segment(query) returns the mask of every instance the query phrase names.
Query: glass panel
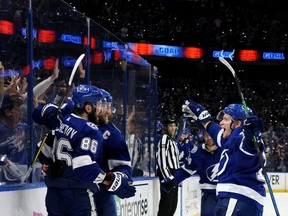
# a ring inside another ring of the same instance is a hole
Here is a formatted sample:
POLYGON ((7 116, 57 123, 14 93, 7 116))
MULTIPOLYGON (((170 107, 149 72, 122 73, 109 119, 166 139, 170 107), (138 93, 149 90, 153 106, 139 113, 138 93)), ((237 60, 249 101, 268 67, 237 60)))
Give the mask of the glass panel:
MULTIPOLYGON (((156 112, 154 103, 157 87, 155 88, 155 79, 151 77, 151 65, 130 49, 117 37, 63 1, 56 0, 44 1, 33 0, 31 5, 20 0, 10 1, 2 0, 0 4, 0 46, 1 50, 0 57, 0 70, 2 74, 0 78, 0 103, 3 97, 0 116, 0 133, 4 135, 0 139, 0 182, 8 184, 16 184, 21 182, 34 158, 36 146, 49 130, 45 127, 32 122, 32 110, 36 104, 51 102, 58 104, 67 97, 71 95, 71 91, 75 85, 82 83, 90 83, 109 92, 113 97, 113 106, 116 110, 111 120, 123 134, 128 143, 135 168, 135 176, 151 176, 151 173, 155 173, 153 163, 150 163, 152 141, 144 137, 153 137, 156 112), (80 54, 86 54, 75 74, 71 88, 67 85, 74 65, 80 54), (133 132, 139 143, 131 145, 128 141, 130 136, 129 125, 134 124, 135 128, 133 132), (31 54, 32 56, 33 67, 29 68, 31 54), (31 34, 27 29, 27 25, 33 27, 31 34), (32 131, 29 126, 33 125, 32 131)), ((43 181, 42 165, 36 161, 33 165, 33 172, 26 182, 34 182, 43 181)))

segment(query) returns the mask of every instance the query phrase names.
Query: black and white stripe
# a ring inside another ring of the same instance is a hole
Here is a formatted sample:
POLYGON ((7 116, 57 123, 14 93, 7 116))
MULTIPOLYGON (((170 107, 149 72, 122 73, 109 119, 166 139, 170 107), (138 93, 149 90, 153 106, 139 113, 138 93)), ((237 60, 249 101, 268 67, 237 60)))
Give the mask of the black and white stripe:
POLYGON ((158 170, 160 171, 163 178, 169 177, 173 174, 173 170, 180 168, 179 161, 179 152, 176 141, 173 138, 166 134, 164 134, 158 144, 157 160, 158 170))

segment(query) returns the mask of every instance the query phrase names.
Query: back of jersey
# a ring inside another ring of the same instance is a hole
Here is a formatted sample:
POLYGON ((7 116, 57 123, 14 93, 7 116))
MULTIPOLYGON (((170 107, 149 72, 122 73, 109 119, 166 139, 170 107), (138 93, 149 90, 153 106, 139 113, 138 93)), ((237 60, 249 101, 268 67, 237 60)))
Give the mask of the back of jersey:
POLYGON ((55 131, 55 137, 53 145, 53 164, 49 166, 49 174, 45 181, 47 186, 64 188, 68 187, 83 188, 83 187, 87 188, 88 182, 93 182, 99 174, 100 169, 96 161, 97 161, 102 150, 102 135, 97 126, 91 122, 79 117, 74 114, 68 114, 63 119, 61 124, 55 131))

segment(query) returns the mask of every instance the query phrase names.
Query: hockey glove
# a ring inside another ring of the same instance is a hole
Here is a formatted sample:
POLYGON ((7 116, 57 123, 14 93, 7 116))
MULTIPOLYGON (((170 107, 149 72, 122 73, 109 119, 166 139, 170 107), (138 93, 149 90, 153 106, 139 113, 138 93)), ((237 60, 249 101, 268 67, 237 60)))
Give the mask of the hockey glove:
POLYGON ((134 196, 136 192, 136 188, 131 184, 133 183, 131 179, 129 178, 124 174, 120 172, 111 172, 107 173, 104 181, 109 181, 110 183, 110 184, 106 186, 107 191, 108 191, 116 195, 120 198, 122 199, 132 197, 134 196))
POLYGON ((249 146, 253 146, 254 137, 256 137, 256 140, 260 140, 261 139, 261 135, 264 130, 264 125, 262 119, 256 116, 251 116, 249 117, 245 120, 243 125, 245 138, 249 146))
POLYGON ((208 121, 213 119, 208 111, 201 105, 192 101, 193 100, 186 100, 184 105, 182 105, 182 110, 184 118, 185 117, 192 118, 197 121, 198 124, 202 124, 208 121))
POLYGON ((49 103, 43 106, 44 105, 41 105, 37 106, 33 112, 33 120, 37 123, 45 126, 49 129, 54 129, 59 126, 62 118, 62 113, 59 111, 58 113, 58 106, 52 103, 49 103))
POLYGON ((180 183, 187 178, 191 176, 191 175, 181 168, 178 168, 175 173, 171 176, 170 177, 166 177, 165 179, 161 181, 160 188, 167 193, 171 192, 171 190, 177 187, 179 183, 180 183))

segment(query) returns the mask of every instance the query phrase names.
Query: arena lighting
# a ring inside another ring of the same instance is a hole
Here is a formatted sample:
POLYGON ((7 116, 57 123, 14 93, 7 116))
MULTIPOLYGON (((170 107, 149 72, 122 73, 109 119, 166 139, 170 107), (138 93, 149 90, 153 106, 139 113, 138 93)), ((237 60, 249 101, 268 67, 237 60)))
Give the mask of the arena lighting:
POLYGON ((259 52, 256 50, 240 50, 238 56, 241 61, 255 61, 259 60, 259 52))
POLYGON ((201 48, 191 47, 187 47, 183 49, 183 56, 187 58, 196 59, 202 59, 203 57, 203 49, 201 48))
POLYGON ((285 60, 285 54, 281 52, 267 52, 269 51, 261 52, 258 50, 240 50, 238 51, 234 49, 232 50, 212 50, 208 52, 209 54, 204 56, 204 49, 195 47, 190 47, 170 46, 153 44, 143 43, 127 43, 128 47, 136 52, 138 55, 143 55, 170 57, 190 58, 194 59, 215 58, 224 57, 222 58, 233 60, 238 60, 248 62, 256 62, 262 60, 281 60, 281 61, 285 60), (237 55, 235 57, 234 55, 237 51, 237 55), (262 58, 260 58, 260 53, 262 54, 262 58), (209 55, 212 53, 212 56, 209 55))
POLYGON ((82 44, 82 40, 80 36, 67 34, 61 34, 60 40, 64 42, 70 42, 76 44, 82 44))
POLYGON ((153 55, 153 46, 152 44, 142 43, 128 43, 128 47, 130 48, 140 55, 153 55))
POLYGON ((153 51, 153 55, 163 56, 172 57, 183 57, 183 48, 181 47, 174 46, 158 45, 152 45, 153 51))
POLYGON ((149 64, 146 60, 141 57, 136 53, 135 52, 127 51, 126 58, 127 62, 132 63, 133 63, 144 66, 149 66, 149 64))
POLYGON ((26 65, 28 66, 24 66, 22 72, 23 77, 24 76, 29 74, 30 72, 30 65, 26 65))
POLYGON ((67 56, 65 58, 64 56, 61 60, 62 65, 64 65, 66 67, 73 67, 77 59, 73 57, 67 56))
POLYGON ((12 22, 5 20, 0 20, 0 33, 3 34, 12 35, 14 32, 14 24, 12 22))
MULTIPOLYGON (((22 28, 21 31, 23 38, 26 38, 27 36, 27 32, 26 28, 22 28)), ((37 35, 37 30, 35 29, 33 29, 33 39, 35 39, 37 35)))
POLYGON ((193 47, 189 47, 171 46, 154 44, 140 43, 128 43, 129 48, 130 48, 140 55, 150 55, 157 56, 172 57, 187 58, 198 59, 203 58, 203 49, 201 48, 193 47))
POLYGON ((273 60, 282 60, 282 62, 285 58, 284 53, 268 52, 264 52, 262 56, 264 58, 262 59, 273 60))
POLYGON ((43 65, 45 70, 53 70, 54 69, 56 60, 55 57, 51 57, 49 58, 44 60, 43 65))
POLYGON ((43 65, 41 60, 34 60, 33 63, 34 70, 36 68, 40 69, 41 66, 42 68, 42 64, 43 65))
POLYGON ((103 48, 114 50, 125 50, 125 45, 117 42, 109 41, 103 41, 102 46, 103 44, 103 48))
POLYGON ((223 50, 219 51, 216 50, 212 51, 213 58, 217 58, 218 59, 219 57, 228 58, 232 61, 234 57, 235 50, 234 49, 231 51, 227 51, 223 50))
POLYGON ((101 52, 94 52, 91 56, 91 64, 101 64, 103 62, 104 58, 103 53, 101 52))
POLYGON ((115 50, 114 53, 114 61, 116 61, 120 60, 120 59, 122 55, 120 50, 115 50))
POLYGON ((38 31, 38 42, 47 43, 52 43, 56 41, 56 34, 54 30, 47 30, 41 29, 39 30, 38 31))
MULTIPOLYGON (((92 37, 90 39, 90 47, 91 49, 95 49, 96 47, 96 38, 92 37)), ((86 37, 84 37, 83 42, 84 47, 86 44, 87 46, 88 40, 88 38, 86 37)))

